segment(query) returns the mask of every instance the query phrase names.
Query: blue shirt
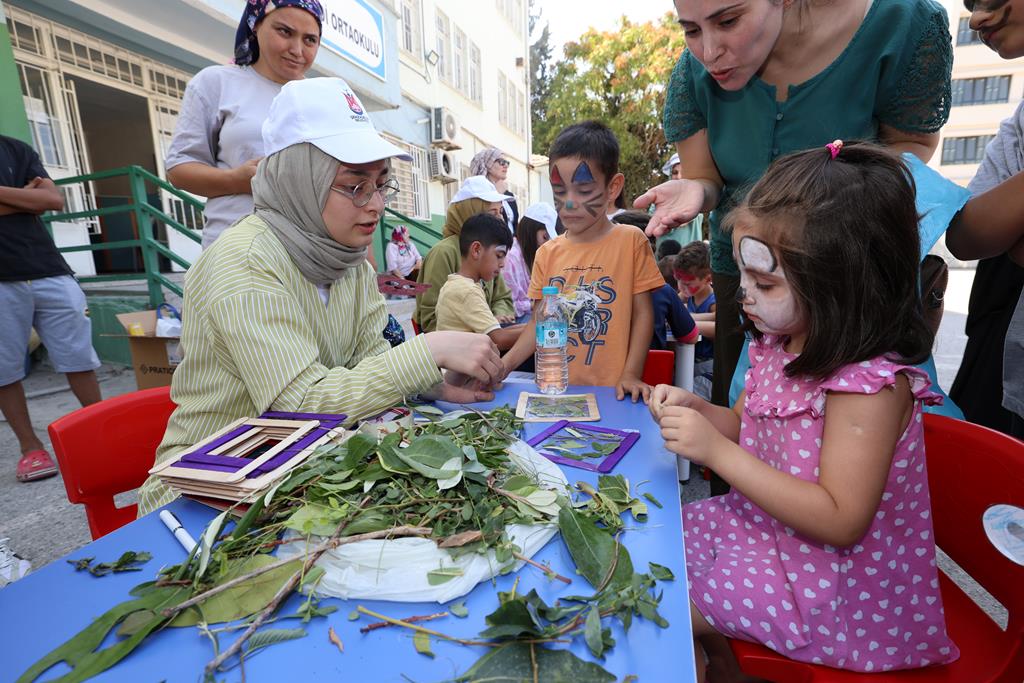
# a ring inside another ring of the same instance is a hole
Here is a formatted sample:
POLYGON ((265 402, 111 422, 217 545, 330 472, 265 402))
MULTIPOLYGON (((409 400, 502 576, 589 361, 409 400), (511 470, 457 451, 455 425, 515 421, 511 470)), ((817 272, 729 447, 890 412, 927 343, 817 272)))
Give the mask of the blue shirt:
POLYGON ((661 288, 651 291, 654 314, 654 334, 651 341, 651 350, 670 350, 667 340, 666 325, 670 328, 676 340, 683 340, 695 330, 696 324, 681 302, 676 290, 666 283, 661 288))

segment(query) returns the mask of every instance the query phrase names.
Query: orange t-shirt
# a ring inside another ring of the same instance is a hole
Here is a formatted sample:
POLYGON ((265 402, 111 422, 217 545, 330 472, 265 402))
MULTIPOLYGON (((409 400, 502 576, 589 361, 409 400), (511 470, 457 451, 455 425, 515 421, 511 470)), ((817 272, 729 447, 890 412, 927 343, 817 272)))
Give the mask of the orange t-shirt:
POLYGON ((535 257, 528 294, 530 299, 542 299, 542 286, 557 286, 568 303, 575 307, 575 314, 569 324, 568 347, 570 384, 578 385, 614 386, 621 376, 627 357, 631 324, 633 295, 657 289, 664 284, 646 236, 638 227, 615 224, 607 235, 593 243, 571 242, 564 234, 542 245, 535 257))

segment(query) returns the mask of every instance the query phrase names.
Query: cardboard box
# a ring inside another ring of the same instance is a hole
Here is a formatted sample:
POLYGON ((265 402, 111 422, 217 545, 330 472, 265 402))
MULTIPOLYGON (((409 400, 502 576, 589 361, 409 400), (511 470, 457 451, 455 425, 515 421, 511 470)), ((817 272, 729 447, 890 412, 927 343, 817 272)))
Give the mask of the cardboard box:
POLYGON ((155 337, 156 321, 156 310, 147 310, 138 312, 117 314, 116 317, 125 329, 125 335, 112 335, 127 338, 138 389, 144 389, 170 385, 174 371, 181 360, 181 355, 178 337, 155 337), (141 336, 128 334, 129 326, 137 322, 142 328, 145 334, 141 336))

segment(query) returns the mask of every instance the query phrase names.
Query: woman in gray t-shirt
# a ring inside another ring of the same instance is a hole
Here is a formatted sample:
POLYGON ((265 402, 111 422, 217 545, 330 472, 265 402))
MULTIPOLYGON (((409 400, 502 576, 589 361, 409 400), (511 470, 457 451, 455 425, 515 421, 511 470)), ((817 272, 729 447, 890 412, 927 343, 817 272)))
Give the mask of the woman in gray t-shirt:
POLYGON ((261 128, 273 100, 284 83, 304 78, 318 52, 324 10, 317 0, 249 0, 240 21, 235 42, 235 64, 214 66, 203 69, 188 83, 174 136, 165 161, 168 179, 179 188, 207 198, 202 245, 206 249, 223 230, 254 210, 250 183, 263 152, 261 128))

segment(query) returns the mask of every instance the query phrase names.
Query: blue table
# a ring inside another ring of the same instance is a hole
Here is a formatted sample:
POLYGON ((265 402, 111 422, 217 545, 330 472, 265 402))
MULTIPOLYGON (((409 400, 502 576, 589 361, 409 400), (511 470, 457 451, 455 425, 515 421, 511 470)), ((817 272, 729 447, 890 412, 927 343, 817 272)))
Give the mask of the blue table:
MULTIPOLYGON (((634 673, 642 681, 695 681, 675 456, 667 452, 643 403, 617 402, 610 388, 570 388, 570 393, 596 393, 604 426, 641 430, 641 438, 611 474, 625 474, 633 487, 655 496, 664 506, 661 510, 650 504, 648 523, 631 528, 622 536, 638 571, 646 571, 649 560, 671 568, 677 580, 658 584, 664 590, 660 611, 671 624, 667 630, 638 618, 626 634, 616 620, 607 619, 617 644, 600 664, 620 679, 634 673)), ((67 560, 93 556, 99 561, 113 561, 125 550, 150 551, 154 557, 141 571, 95 578, 60 559, 0 591, 0 681, 13 680, 41 657, 77 633, 109 608, 127 599, 129 588, 154 576, 158 567, 181 562, 185 552, 153 513, 110 534, 69 555, 67 560)), ((337 612, 309 623, 307 637, 271 646, 245 662, 246 681, 346 680, 351 681, 441 681, 463 674, 486 651, 432 640, 435 660, 416 653, 408 630, 392 626, 363 635, 358 629, 373 620, 368 617, 349 622, 347 615, 358 605, 398 618, 444 611, 438 604, 324 600, 324 604, 340 603, 337 612), (343 654, 328 641, 328 626, 332 626, 345 645, 343 654)), ((425 625, 449 635, 472 638, 485 627, 484 617, 497 606, 496 590, 508 591, 517 575, 521 592, 534 588, 551 605, 560 595, 591 594, 587 580, 573 574, 574 564, 558 535, 534 558, 573 580, 572 586, 546 579, 540 571, 528 566, 517 572, 477 586, 466 598, 469 618, 446 617, 425 625)), ((213 656, 210 642, 193 627, 165 629, 94 681, 201 681, 204 666, 213 656)), ((196 538, 215 512, 193 501, 179 500, 169 506, 196 538)), ((532 384, 507 383, 494 404, 515 403, 520 392, 535 390, 532 384)), ((583 480, 596 485, 596 474, 574 468, 564 468, 570 483, 583 480)), ((570 647, 582 659, 594 660, 579 635, 570 647)), ((39 680, 54 679, 68 670, 61 663, 39 680)), ((217 676, 217 681, 239 681, 238 668, 217 676)), ((301 598, 292 595, 281 613, 293 613, 301 598)), ((528 439, 549 425, 543 423, 526 425, 528 439)), ((238 635, 232 632, 221 637, 221 648, 227 648, 238 635)), ((285 621, 279 626, 292 627, 300 622, 285 621)))

